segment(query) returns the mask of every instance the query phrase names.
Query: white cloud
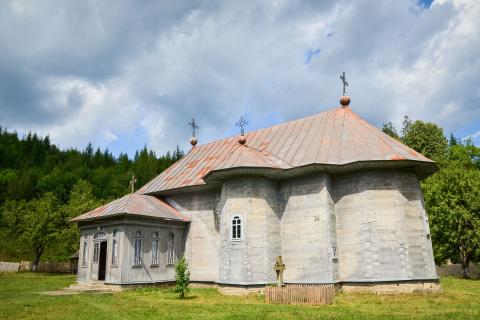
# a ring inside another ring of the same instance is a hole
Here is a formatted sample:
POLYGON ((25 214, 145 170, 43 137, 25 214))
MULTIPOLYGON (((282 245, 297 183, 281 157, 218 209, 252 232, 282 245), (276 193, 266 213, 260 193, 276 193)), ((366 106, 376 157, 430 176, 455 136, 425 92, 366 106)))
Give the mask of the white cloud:
POLYGON ((237 132, 234 123, 241 114, 248 116, 252 129, 276 121, 289 120, 335 107, 341 92, 340 72, 346 71, 350 86, 347 91, 352 97, 352 108, 376 125, 389 121, 399 125, 404 115, 440 124, 448 131, 465 135, 478 129, 480 121, 480 59, 480 20, 480 4, 472 1, 435 1, 429 9, 418 8, 416 1, 310 2, 277 1, 263 2, 159 2, 118 1, 113 6, 94 1, 84 2, 51 1, 40 4, 36 2, 0 4, 8 9, 0 15, 0 44, 9 50, 0 54, 0 69, 9 88, 18 88, 25 96, 8 95, 0 89, 0 117, 9 127, 24 130, 32 129, 51 134, 52 140, 64 146, 85 146, 89 140, 102 147, 121 140, 141 127, 148 141, 138 141, 138 148, 146 144, 161 153, 178 145, 188 150, 189 129, 186 124, 193 115, 200 121, 200 143, 237 132), (320 51, 305 65, 305 51, 320 51), (18 29, 15 37, 5 30, 18 29), (16 112, 11 106, 18 108, 29 112, 16 112))

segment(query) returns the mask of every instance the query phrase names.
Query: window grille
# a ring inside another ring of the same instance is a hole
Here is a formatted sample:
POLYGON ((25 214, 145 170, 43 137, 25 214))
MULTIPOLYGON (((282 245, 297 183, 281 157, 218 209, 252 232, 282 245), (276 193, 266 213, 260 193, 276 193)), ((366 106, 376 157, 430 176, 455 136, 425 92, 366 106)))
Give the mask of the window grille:
POLYGON ((232 220, 231 239, 234 240, 241 240, 242 238, 242 222, 239 216, 234 216, 232 220))
POLYGON ((95 242, 94 245, 94 254, 93 261, 94 263, 98 263, 99 259, 100 244, 99 242, 95 242))
POLYGON ((88 242, 85 240, 83 243, 82 260, 82 267, 87 267, 88 253, 88 242))
POLYGON ((114 266, 118 265, 118 255, 119 257, 118 250, 118 240, 117 236, 118 234, 117 230, 114 230, 112 234, 112 265, 114 266))
POLYGON ((152 239, 151 258, 151 265, 157 265, 159 264, 158 253, 158 232, 153 232, 152 235, 152 239))
POLYGON ((134 265, 141 265, 141 261, 142 243, 142 239, 141 237, 142 235, 140 231, 137 231, 135 235, 134 246, 134 265))
POLYGON ((175 262, 174 242, 174 234, 170 232, 167 247, 167 265, 173 265, 175 262))
POLYGON ((158 239, 154 239, 153 241, 152 239, 152 251, 151 264, 154 265, 158 265, 158 239))

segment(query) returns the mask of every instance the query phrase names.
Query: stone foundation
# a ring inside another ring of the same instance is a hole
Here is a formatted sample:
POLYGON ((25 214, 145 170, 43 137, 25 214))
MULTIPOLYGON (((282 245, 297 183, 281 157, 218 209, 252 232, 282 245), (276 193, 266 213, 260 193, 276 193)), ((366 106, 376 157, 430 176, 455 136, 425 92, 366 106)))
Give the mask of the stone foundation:
MULTIPOLYGON (((423 293, 427 294, 432 293, 436 293, 441 291, 441 287, 438 280, 421 280, 417 281, 413 280, 409 280, 405 281, 377 282, 367 283, 363 282, 353 283, 354 282, 338 283, 335 284, 335 290, 350 293, 354 293, 358 292, 380 294, 400 294, 423 293)), ((265 285, 252 285, 248 286, 221 284, 213 285, 212 283, 209 288, 217 287, 220 293, 227 295, 238 295, 259 294, 263 294, 265 289, 265 285)), ((206 286, 198 284, 191 287, 206 287, 206 286)))
POLYGON ((265 289, 265 285, 246 285, 244 286, 240 285, 236 285, 218 284, 217 288, 219 292, 225 295, 237 295, 237 296, 253 294, 263 294, 265 289))
POLYGON ((379 294, 392 294, 415 293, 433 293, 441 291, 441 287, 438 280, 428 280, 424 281, 411 281, 387 282, 365 283, 343 283, 341 286, 341 290, 345 292, 365 292, 379 294))

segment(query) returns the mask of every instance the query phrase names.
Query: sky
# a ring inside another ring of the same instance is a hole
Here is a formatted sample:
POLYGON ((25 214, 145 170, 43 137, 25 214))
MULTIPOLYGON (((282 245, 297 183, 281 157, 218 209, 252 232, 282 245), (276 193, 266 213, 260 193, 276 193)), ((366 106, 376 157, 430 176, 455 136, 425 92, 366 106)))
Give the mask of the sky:
POLYGON ((390 120, 399 129, 405 114, 412 119, 433 122, 443 127, 447 136, 451 133, 460 138, 470 137, 480 146, 480 1, 453 0, 331 1, 231 1, 63 0, 2 0, 0 5, 0 126, 25 134, 30 131, 50 136, 52 142, 63 148, 84 148, 90 141, 96 147, 107 148, 117 155, 121 152, 131 154, 145 145, 161 154, 178 146, 188 151, 191 132, 187 124, 194 116, 200 127, 197 136, 200 144, 239 133, 235 123, 242 115, 249 121, 248 131, 303 117, 338 107, 342 90, 341 73, 345 71, 348 83, 347 94, 351 96, 350 108, 378 128, 390 120))

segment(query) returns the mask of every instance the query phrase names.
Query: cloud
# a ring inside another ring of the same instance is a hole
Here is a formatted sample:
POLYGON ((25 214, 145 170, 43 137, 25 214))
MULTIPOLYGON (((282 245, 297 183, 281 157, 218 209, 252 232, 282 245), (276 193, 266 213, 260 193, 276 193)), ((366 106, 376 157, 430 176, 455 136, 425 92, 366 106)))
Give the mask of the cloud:
POLYGON ((187 123, 194 115, 201 125, 198 134, 200 143, 238 133, 234 124, 242 114, 250 120, 249 130, 323 111, 336 106, 343 89, 338 75, 345 70, 350 85, 347 92, 352 98, 351 108, 377 126, 390 120, 398 126, 406 113, 412 118, 435 122, 459 136, 478 131, 480 120, 480 66, 479 3, 467 1, 369 1, 355 2, 319 1, 281 1, 251 2, 225 1, 146 1, 120 0, 115 2, 46 0, 42 1, 3 1, 0 7, 0 125, 25 132, 31 130, 50 135, 53 141, 64 147, 83 147, 90 141, 99 146, 129 152, 146 145, 160 152, 172 149, 178 144, 187 151, 190 132, 187 123))

